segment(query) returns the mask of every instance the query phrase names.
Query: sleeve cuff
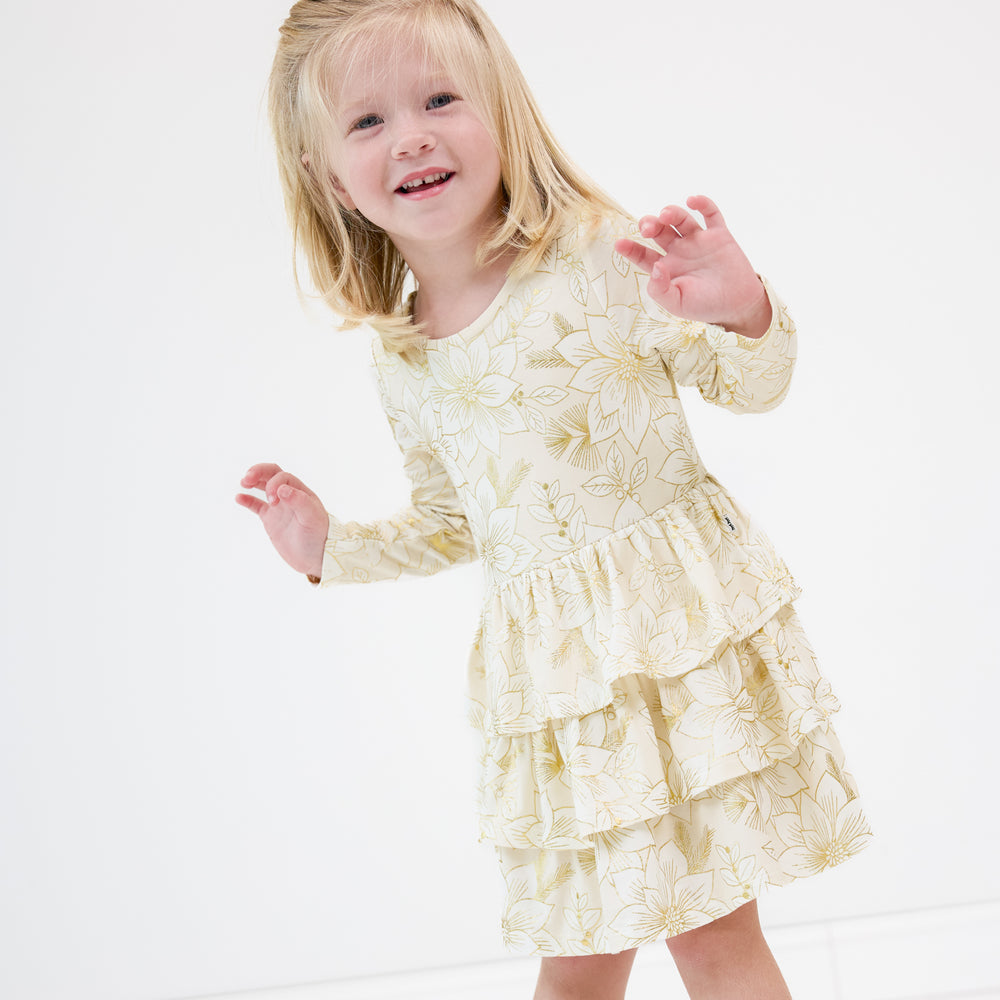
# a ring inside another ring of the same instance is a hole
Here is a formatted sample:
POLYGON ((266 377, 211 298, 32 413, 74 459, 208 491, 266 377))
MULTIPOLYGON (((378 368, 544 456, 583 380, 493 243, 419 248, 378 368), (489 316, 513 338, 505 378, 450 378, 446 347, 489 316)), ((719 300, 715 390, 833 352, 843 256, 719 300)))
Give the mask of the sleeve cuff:
POLYGON ((321 576, 317 578, 312 576, 308 577, 310 583, 324 587, 343 578, 344 571, 334 554, 336 550, 336 543, 344 537, 344 527, 342 522, 330 513, 328 533, 324 548, 321 576))
POLYGON ((789 320, 786 307, 778 297, 773 287, 766 278, 758 274, 759 279, 763 286, 771 308, 771 322, 766 331, 759 337, 755 338, 745 336, 720 325, 705 323, 706 332, 711 332, 717 337, 734 339, 737 345, 743 349, 753 351, 761 349, 778 332, 789 333, 789 320))

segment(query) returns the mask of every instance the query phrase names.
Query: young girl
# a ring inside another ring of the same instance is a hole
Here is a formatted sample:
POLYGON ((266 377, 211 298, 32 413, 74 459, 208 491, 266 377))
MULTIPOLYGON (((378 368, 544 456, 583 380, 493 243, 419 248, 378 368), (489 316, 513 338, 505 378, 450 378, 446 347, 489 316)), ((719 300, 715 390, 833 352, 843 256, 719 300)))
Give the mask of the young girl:
POLYGON ((536 998, 621 998, 637 946, 665 937, 692 998, 789 996, 760 931, 755 900, 763 889, 833 867, 862 849, 869 833, 829 719, 837 704, 816 665, 791 603, 800 592, 773 546, 698 459, 675 386, 696 386, 705 399, 736 411, 759 412, 777 405, 787 392, 795 350, 795 330, 779 299, 752 268, 708 197, 677 205, 635 224, 567 160, 549 132, 506 46, 474 0, 299 0, 283 27, 271 80, 270 106, 289 218, 316 285, 337 314, 375 327, 374 359, 382 400, 412 483, 412 503, 393 518, 369 524, 339 522, 303 483, 273 464, 252 467, 237 501, 258 515, 282 558, 319 586, 428 574, 478 555, 486 575, 486 596, 469 672, 474 721, 483 738, 480 804, 482 839, 494 843, 508 891, 503 934, 511 949, 543 956, 536 998))

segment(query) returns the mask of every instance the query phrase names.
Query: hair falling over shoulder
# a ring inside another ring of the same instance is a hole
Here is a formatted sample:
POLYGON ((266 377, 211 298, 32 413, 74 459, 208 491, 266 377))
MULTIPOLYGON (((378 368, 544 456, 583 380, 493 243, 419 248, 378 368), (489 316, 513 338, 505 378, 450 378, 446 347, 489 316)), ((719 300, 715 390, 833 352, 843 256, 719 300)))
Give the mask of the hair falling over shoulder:
POLYGON ((293 235, 294 254, 303 253, 313 282, 323 300, 352 327, 365 322, 377 329, 388 349, 403 352, 418 347, 424 339, 401 310, 407 266, 385 232, 355 211, 346 210, 335 197, 329 156, 329 133, 336 106, 338 84, 358 57, 379 45, 416 43, 461 86, 495 139, 500 155, 505 210, 495 230, 487 235, 478 252, 483 263, 509 248, 518 251, 513 270, 522 274, 536 266, 557 237, 569 226, 621 212, 620 208, 570 161, 549 130, 509 49, 484 11, 472 0, 298 0, 282 26, 269 84, 269 109, 285 203, 293 235))

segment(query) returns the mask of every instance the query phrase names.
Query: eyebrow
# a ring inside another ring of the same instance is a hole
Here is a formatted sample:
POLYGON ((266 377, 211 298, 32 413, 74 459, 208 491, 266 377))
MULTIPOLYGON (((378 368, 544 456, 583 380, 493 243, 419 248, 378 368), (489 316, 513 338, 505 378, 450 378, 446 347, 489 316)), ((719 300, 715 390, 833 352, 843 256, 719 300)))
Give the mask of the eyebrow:
MULTIPOLYGON (((379 103, 381 96, 375 91, 368 90, 356 97, 348 92, 348 101, 340 101, 337 105, 339 113, 346 117, 350 117, 359 112, 368 110, 379 103)), ((424 81, 429 91, 435 92, 439 90, 458 90, 455 79, 443 73, 437 73, 424 81)))

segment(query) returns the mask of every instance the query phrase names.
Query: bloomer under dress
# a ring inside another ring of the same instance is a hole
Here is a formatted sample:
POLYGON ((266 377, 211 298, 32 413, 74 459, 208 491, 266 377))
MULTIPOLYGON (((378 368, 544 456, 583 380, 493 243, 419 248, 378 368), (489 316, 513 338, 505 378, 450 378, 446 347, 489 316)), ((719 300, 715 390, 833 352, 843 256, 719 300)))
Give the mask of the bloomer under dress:
POLYGON ((795 352, 795 327, 768 285, 774 321, 760 340, 669 315, 647 297, 644 276, 611 248, 630 223, 613 219, 591 237, 583 228, 560 239, 536 272, 509 281, 477 322, 410 359, 373 347, 382 399, 413 486, 411 505, 391 518, 370 524, 331 522, 321 583, 364 582, 432 572, 478 556, 485 572, 486 594, 469 670, 472 718, 483 739, 479 788, 480 838, 495 845, 508 891, 502 925, 508 949, 546 956, 618 952, 710 922, 774 886, 835 866, 864 848, 870 833, 829 719, 838 703, 818 669, 792 604, 800 590, 768 539, 700 462, 675 385, 696 386, 707 400, 735 411, 761 412, 776 406, 787 393, 795 352))

